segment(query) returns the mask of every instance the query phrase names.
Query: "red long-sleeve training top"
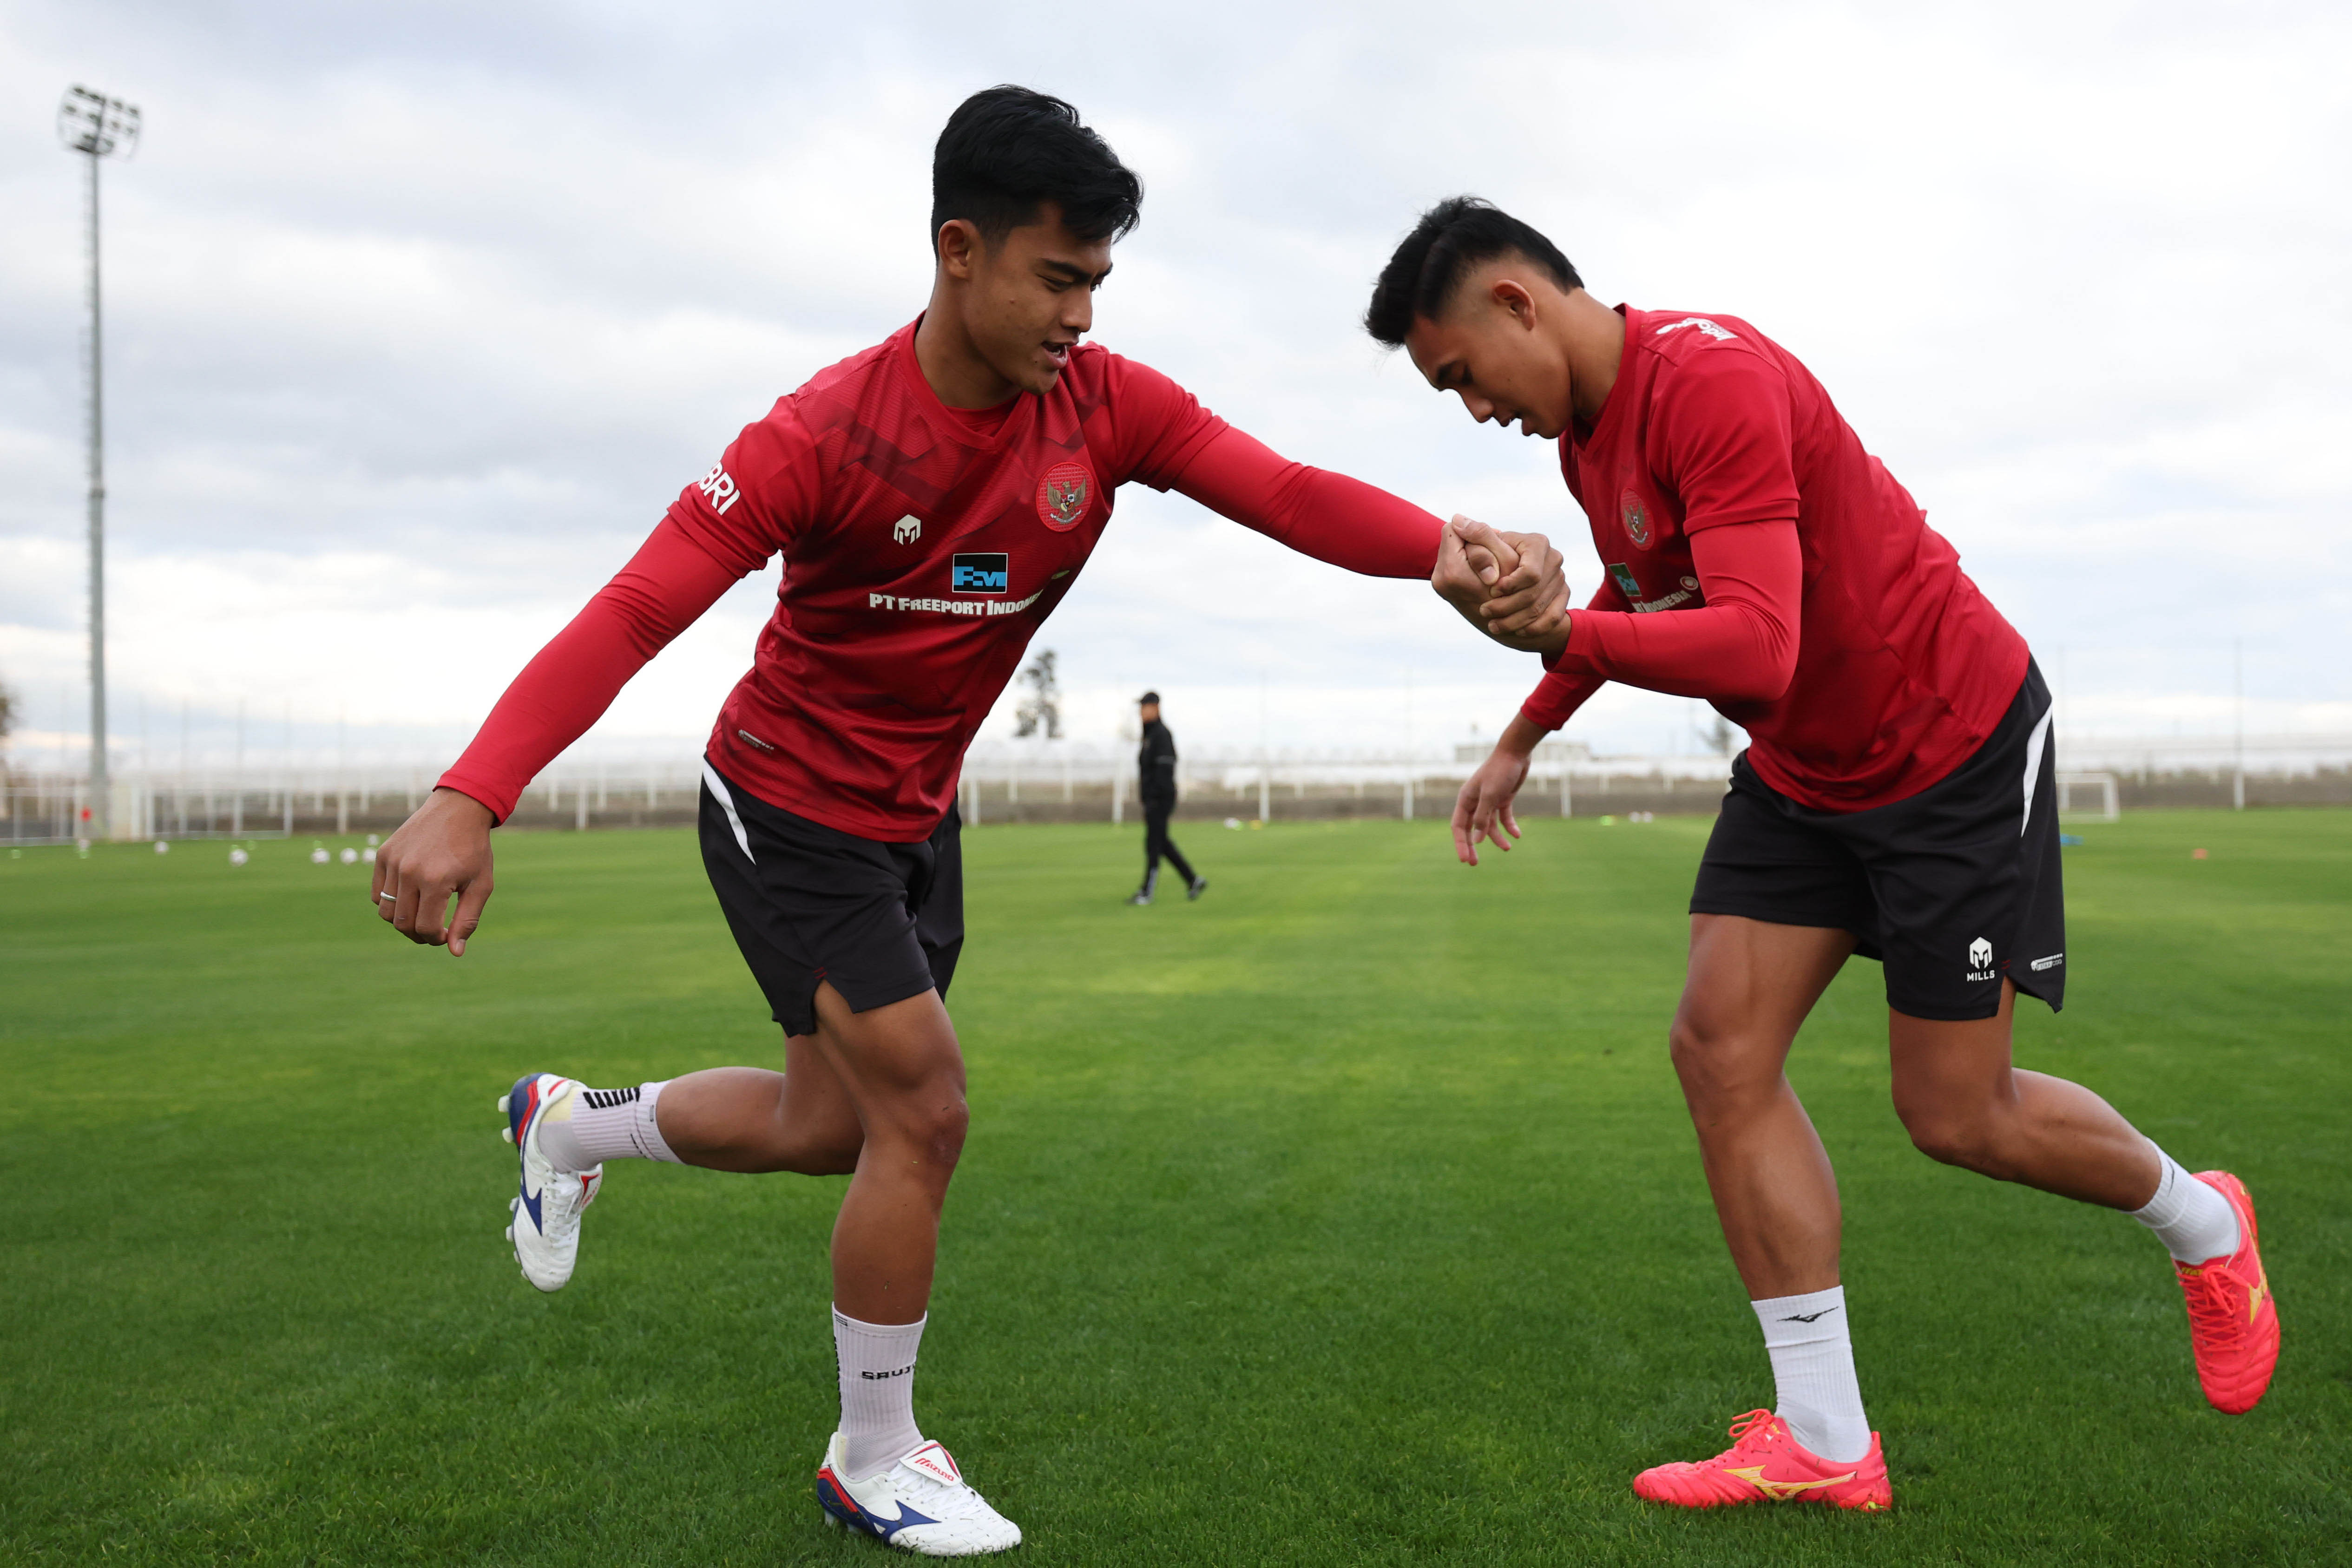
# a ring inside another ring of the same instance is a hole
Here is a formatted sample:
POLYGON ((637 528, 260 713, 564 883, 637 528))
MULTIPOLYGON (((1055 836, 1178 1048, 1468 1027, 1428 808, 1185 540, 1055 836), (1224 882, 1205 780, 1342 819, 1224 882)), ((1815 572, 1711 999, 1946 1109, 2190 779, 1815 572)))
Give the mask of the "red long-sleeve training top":
POLYGON ((752 665, 725 703, 709 744, 710 761, 757 798, 842 831, 885 841, 918 841, 931 833, 950 805, 964 749, 1018 666, 1031 637, 1075 581, 1110 518, 1114 489, 1130 481, 1178 491, 1297 550, 1369 576, 1425 577, 1433 570, 1441 521, 1383 490, 1284 459, 1207 411, 1169 378, 1091 343, 1076 348, 1053 391, 975 413, 945 407, 923 378, 913 350, 915 324, 816 376, 742 432, 706 476, 686 488, 635 557, 516 678, 443 785, 469 794, 503 821, 532 777, 594 723, 628 679, 732 584, 782 553, 784 571, 776 610, 759 637, 752 665))
POLYGON ((1960 570, 1958 554, 1857 437, 1802 363, 1739 319, 1622 308, 1627 329, 1616 381, 1591 427, 1571 429, 1559 443, 1563 476, 1584 509, 1608 580, 1588 609, 1572 613, 1569 641, 1521 711, 1533 725, 1555 730, 1607 679, 1706 699, 1749 734, 1748 762, 1773 789, 1817 810, 1855 811, 1909 797, 1949 774, 1990 737, 2026 674, 2027 645, 1960 570))

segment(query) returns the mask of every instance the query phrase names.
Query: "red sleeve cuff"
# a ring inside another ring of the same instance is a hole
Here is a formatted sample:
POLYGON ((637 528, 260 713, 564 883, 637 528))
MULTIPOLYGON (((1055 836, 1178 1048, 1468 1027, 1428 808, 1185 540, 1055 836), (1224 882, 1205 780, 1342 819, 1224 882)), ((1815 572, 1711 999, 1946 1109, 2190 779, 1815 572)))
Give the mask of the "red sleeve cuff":
POLYGON ((1569 636, 1559 649, 1539 655, 1546 673, 1565 678, 1599 677, 1591 662, 1597 637, 1592 616, 1610 612, 1578 608, 1570 612, 1569 636))
POLYGON ((502 789, 490 785, 459 768, 454 768, 436 779, 436 789, 448 789, 471 798, 492 812, 495 827, 509 819, 519 801, 523 786, 502 789))
POLYGON ((1548 733, 1560 729, 1604 682, 1601 677, 1588 674, 1570 674, 1556 672, 1547 674, 1523 704, 1519 714, 1530 724, 1548 733))

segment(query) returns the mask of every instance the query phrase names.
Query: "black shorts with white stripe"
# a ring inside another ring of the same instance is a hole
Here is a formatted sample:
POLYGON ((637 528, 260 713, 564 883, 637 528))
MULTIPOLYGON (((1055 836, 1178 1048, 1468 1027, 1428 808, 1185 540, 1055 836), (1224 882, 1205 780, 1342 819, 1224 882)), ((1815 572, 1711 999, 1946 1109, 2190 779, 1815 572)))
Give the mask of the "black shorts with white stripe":
POLYGON ((700 842, 708 873, 739 947, 772 1007, 772 1016, 790 1035, 814 1034, 817 988, 828 982, 857 1013, 935 989, 944 999, 964 940, 959 816, 953 808, 928 840, 910 843, 880 842, 841 831, 761 800, 720 775, 706 759, 699 817, 700 842))
POLYGON ((1953 773, 1912 798, 1866 810, 1841 813, 1806 808, 1764 783, 1741 754, 1697 874, 1690 912, 1852 931, 1863 956, 1883 961, 1887 1004, 1906 1015, 1943 1021, 1984 1019, 1998 1012, 2002 977, 2056 1009, 2063 1004, 2065 969, 2064 916, 2050 694, 2037 665, 2033 664, 1993 735, 1953 773))

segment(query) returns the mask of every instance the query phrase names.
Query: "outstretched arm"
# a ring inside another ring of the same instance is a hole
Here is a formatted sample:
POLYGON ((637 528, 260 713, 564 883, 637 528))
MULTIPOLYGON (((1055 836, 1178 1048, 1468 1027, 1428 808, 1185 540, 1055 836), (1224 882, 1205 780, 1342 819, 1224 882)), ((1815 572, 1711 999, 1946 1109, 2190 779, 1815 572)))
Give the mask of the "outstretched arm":
POLYGON ((715 559, 673 517, 666 518, 631 560, 527 666, 506 691, 464 756, 441 779, 426 803, 394 833, 376 856, 372 889, 380 915, 418 944, 447 945, 453 956, 462 956, 493 888, 489 828, 509 814, 530 779, 596 722, 631 676, 742 576, 745 570, 715 559), (451 895, 458 899, 454 918, 447 918, 451 895))
POLYGON ((378 852, 373 888, 379 915, 418 944, 444 945, 459 956, 479 921, 492 884, 489 829, 510 813, 530 779, 594 724, 632 675, 731 586, 782 549, 813 516, 820 487, 813 442, 786 398, 764 418, 746 427, 704 478, 685 487, 643 548, 511 684, 459 762, 378 852), (445 919, 452 894, 458 900, 455 922, 445 919))
POLYGON ((1437 517, 1382 490, 1349 477, 1286 460, 1249 435, 1228 426, 1205 444, 1174 479, 1173 488, 1215 511, 1300 552, 1367 576, 1427 578, 1435 565, 1442 524, 1437 517))
POLYGON ((439 781, 439 787, 464 792, 488 808, 499 821, 509 815, 530 780, 599 719, 628 680, 745 574, 738 567, 716 559, 673 518, 665 518, 628 563, 523 670, 500 698, 467 750, 439 781))
POLYGON ((1449 526, 1396 496, 1349 477, 1285 459, 1246 434, 1226 426, 1201 445, 1174 478, 1171 487, 1234 520, 1309 556, 1369 576, 1430 578, 1439 592, 1483 630, 1500 638, 1520 634, 1563 599, 1559 555, 1540 535, 1499 534, 1461 518, 1453 528, 1456 542, 1440 549, 1449 526))

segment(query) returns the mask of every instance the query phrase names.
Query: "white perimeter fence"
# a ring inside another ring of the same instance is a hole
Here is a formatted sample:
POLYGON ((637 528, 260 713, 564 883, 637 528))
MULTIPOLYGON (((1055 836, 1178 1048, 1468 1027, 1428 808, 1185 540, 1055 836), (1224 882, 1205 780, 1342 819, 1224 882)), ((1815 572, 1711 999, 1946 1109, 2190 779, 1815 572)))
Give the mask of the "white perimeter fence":
MULTIPOLYGON (((110 836, 121 840, 339 836, 389 832, 426 796, 440 769, 425 764, 277 762, 258 766, 124 770, 110 780, 110 836)), ((2109 818, 2134 807, 2352 804, 2352 737, 2278 737, 2085 739, 2063 747, 2062 810, 2109 818)), ((1208 748, 1181 757, 1181 818, 1443 817, 1486 750, 1479 745, 1404 753, 1208 748)), ((1136 764, 1132 744, 998 740, 978 743, 966 758, 958 799, 966 822, 1134 820, 1136 764)), ((1575 741, 1552 740, 1539 748, 1518 803, 1522 814, 1597 815, 1623 811, 1712 812, 1726 783, 1729 759, 1719 755, 1600 757, 1575 741)), ((698 807, 701 764, 691 742, 665 756, 562 758, 533 781, 510 821, 518 828, 666 826, 691 821, 698 807)), ((85 776, 15 773, 0 783, 0 845, 56 844, 92 836, 100 817, 85 776)))

